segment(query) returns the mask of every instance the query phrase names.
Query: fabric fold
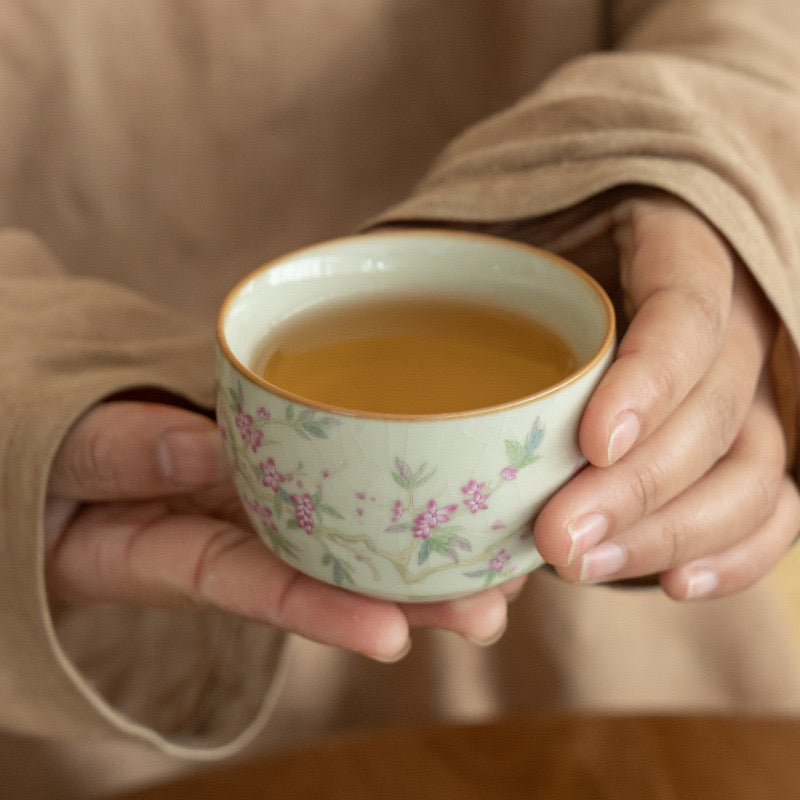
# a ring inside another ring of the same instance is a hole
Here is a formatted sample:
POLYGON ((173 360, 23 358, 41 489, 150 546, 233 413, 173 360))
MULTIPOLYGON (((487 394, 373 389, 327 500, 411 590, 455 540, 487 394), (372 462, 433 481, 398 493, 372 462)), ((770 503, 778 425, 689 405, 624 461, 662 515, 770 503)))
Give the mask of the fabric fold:
POLYGON ((0 429, 0 492, 11 501, 0 507, 3 570, 14 579, 0 582, 0 723, 21 733, 52 737, 105 738, 123 733, 158 743, 162 749, 196 758, 218 757, 241 747, 261 725, 277 688, 282 636, 274 630, 211 611, 193 610, 172 612, 107 606, 96 608, 51 608, 45 586, 43 515, 50 463, 70 425, 97 401, 126 390, 152 387, 209 408, 213 405, 213 340, 201 327, 129 291, 98 280, 67 278, 47 248, 28 232, 8 230, 0 233, 0 297, 5 311, 0 320, 0 341, 14 341, 14 347, 0 350, 0 368, 4 376, 3 425, 0 429))
POLYGON ((781 165, 800 163, 800 88, 797 83, 800 61, 786 46, 788 32, 780 22, 798 28, 794 16, 755 19, 752 2, 689 4, 680 1, 660 4, 652 14, 643 16, 616 52, 586 55, 557 70, 539 89, 510 108, 469 129, 446 149, 410 197, 371 221, 367 225, 429 223, 464 225, 521 222, 555 214, 621 186, 663 190, 680 198, 703 214, 725 237, 754 276, 777 312, 792 344, 789 353, 786 338, 778 337, 775 350, 783 354, 774 376, 793 460, 795 455, 800 375, 795 371, 800 333, 800 233, 796 222, 800 207, 800 173, 781 165), (766 56, 756 63, 750 56, 755 39, 766 56), (698 22, 700 33, 681 22, 681 13, 698 22))

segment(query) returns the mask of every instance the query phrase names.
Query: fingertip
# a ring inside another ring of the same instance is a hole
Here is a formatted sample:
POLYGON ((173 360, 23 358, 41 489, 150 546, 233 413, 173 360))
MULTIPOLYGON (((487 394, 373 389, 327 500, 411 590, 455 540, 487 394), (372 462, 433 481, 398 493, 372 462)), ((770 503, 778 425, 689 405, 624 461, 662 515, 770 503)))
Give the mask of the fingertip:
POLYGON ((371 659, 380 663, 390 664, 397 663, 405 658, 411 650, 412 646, 412 642, 410 637, 406 631, 404 640, 398 645, 390 641, 380 645, 375 649, 364 653, 364 655, 371 659))
POLYGON ((556 567, 565 566, 570 562, 573 546, 571 535, 568 529, 571 512, 570 507, 561 501, 561 493, 559 492, 547 502, 537 515, 533 528, 533 538, 537 550, 545 562, 556 567))
POLYGON ((696 568, 686 577, 686 587, 682 597, 687 600, 701 599, 712 596, 719 586, 719 576, 716 571, 711 569, 696 568))
POLYGON ((632 435, 638 436, 638 431, 634 430, 634 420, 629 419, 632 415, 637 423, 639 418, 630 411, 624 410, 628 402, 617 386, 615 364, 594 392, 583 413, 579 429, 579 446, 584 456, 590 464, 600 467, 608 466, 620 457, 625 446, 630 447, 630 439, 632 435))
POLYGON ((660 579, 662 589, 667 596, 678 601, 721 598, 747 589, 765 577, 785 555, 796 539, 800 523, 800 496, 791 478, 785 477, 776 509, 766 522, 743 539, 727 549, 693 561, 662 573, 660 579))
POLYGON ((489 634, 481 637, 477 637, 473 635, 467 635, 468 640, 480 647, 489 647, 499 642, 505 633, 508 625, 507 617, 504 617, 499 625, 494 628, 489 634))
POLYGON ((450 631, 473 643, 486 646, 499 640, 504 633, 507 623, 508 602, 505 593, 498 585, 472 594, 450 600, 427 603, 412 603, 403 605, 402 609, 411 627, 435 628, 450 631))
POLYGON ((609 518, 601 512, 589 512, 569 522, 566 527, 570 540, 570 551, 563 566, 567 566, 599 544, 607 536, 610 526, 609 518))
POLYGON ((488 647, 501 639, 507 628, 508 603, 505 595, 499 588, 495 588, 454 601, 453 606, 454 612, 459 619, 463 621, 462 635, 471 642, 483 647, 488 647))
POLYGON ((217 484, 229 474, 229 467, 223 450, 221 438, 215 427, 167 429, 161 436, 157 444, 157 460, 162 477, 176 487, 185 489, 198 488, 217 484))
POLYGON ((701 600, 717 596, 720 585, 720 574, 709 562, 697 561, 663 573, 659 578, 662 591, 670 598, 677 601, 701 600))
POLYGON ((361 633, 362 641, 369 642, 360 649, 362 654, 375 661, 388 664, 399 662, 408 655, 412 646, 409 621, 399 606, 381 601, 369 601, 371 605, 370 614, 360 614, 355 617, 365 623, 364 629, 361 633))
POLYGON ((641 432, 641 423, 637 414, 630 410, 625 410, 617 415, 611 423, 606 456, 606 465, 611 465, 626 455, 638 440, 641 432))
POLYGON ((579 445, 584 455, 591 464, 601 467, 609 466, 623 457, 636 443, 641 437, 643 426, 639 413, 631 407, 631 400, 637 393, 620 382, 625 373, 614 367, 619 367, 621 362, 618 362, 607 375, 595 391, 585 409, 579 429, 579 445))

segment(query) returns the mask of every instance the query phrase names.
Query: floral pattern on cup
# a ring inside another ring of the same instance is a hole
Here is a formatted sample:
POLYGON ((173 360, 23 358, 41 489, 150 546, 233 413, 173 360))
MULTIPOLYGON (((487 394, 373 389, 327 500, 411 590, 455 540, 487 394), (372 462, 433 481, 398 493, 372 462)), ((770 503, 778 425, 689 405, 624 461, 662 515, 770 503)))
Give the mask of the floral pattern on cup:
POLYGON ((404 585, 411 586, 439 572, 456 569, 475 584, 475 590, 506 580, 518 572, 509 543, 532 537, 527 525, 510 529, 502 518, 494 515, 495 502, 521 472, 539 460, 546 428, 537 416, 523 441, 507 440, 498 444, 505 448, 504 466, 494 475, 465 475, 457 495, 433 495, 426 490, 438 467, 429 463, 407 464, 400 456, 388 456, 387 472, 398 492, 388 508, 377 508, 377 500, 361 488, 351 492, 352 504, 346 507, 340 499, 348 493, 339 486, 331 492, 339 468, 332 462, 310 475, 302 461, 292 463, 281 457, 279 443, 270 433, 279 429, 323 446, 333 430, 347 424, 347 417, 337 417, 270 397, 270 406, 248 407, 241 384, 222 388, 218 410, 219 427, 236 469, 239 495, 253 525, 272 550, 290 563, 298 561, 307 541, 312 540, 319 549, 319 565, 326 573, 326 579, 337 585, 355 587, 360 583, 354 576, 357 570, 366 570, 376 586, 380 586, 384 569, 396 571, 404 585), (381 532, 390 537, 392 546, 382 548, 373 536, 362 532, 366 515, 373 525, 382 518, 381 532), (470 535, 465 521, 474 522, 478 516, 485 520, 481 529, 492 534, 479 544, 470 535))

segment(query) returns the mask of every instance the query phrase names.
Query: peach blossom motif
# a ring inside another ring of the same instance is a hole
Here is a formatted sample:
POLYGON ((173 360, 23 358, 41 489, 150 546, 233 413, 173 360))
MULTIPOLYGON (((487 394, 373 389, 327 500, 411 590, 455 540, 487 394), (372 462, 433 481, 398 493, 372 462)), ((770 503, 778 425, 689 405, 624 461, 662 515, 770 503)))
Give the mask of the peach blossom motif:
POLYGON ((481 510, 488 509, 487 501, 490 496, 481 494, 485 487, 485 482, 478 483, 473 478, 466 486, 462 487, 462 493, 468 496, 462 503, 469 507, 470 513, 474 514, 481 510))
POLYGON ((291 495, 291 499, 295 506, 295 518, 298 525, 303 530, 309 535, 313 534, 314 526, 313 513, 316 509, 309 494, 305 493, 302 495, 291 495))
POLYGON ((248 444, 254 453, 259 449, 263 439, 263 432, 253 427, 254 421, 252 416, 246 413, 239 407, 236 417, 235 423, 240 433, 241 439, 248 444))
POLYGON ((343 515, 333 497, 342 497, 327 484, 340 471, 318 466, 308 475, 301 460, 293 470, 291 463, 281 463, 280 451, 268 450, 269 431, 276 431, 276 444, 282 443, 282 430, 290 430, 303 439, 324 441, 339 421, 293 405, 277 406, 271 411, 257 403, 247 409, 241 385, 227 387, 228 403, 218 406, 219 429, 233 457, 251 494, 240 489, 241 498, 258 530, 277 554, 294 560, 302 556, 302 548, 296 548, 299 530, 315 539, 307 545, 322 547, 321 561, 334 585, 355 584, 354 565, 363 564, 378 579, 382 561, 388 561, 410 581, 430 570, 438 572, 448 566, 447 561, 463 565, 463 574, 488 586, 515 573, 515 557, 503 547, 523 536, 531 537, 530 528, 507 530, 506 522, 498 517, 505 482, 517 480, 519 472, 539 460, 545 428, 537 418, 524 438, 505 440, 505 455, 492 471, 493 478, 470 477, 455 484, 455 494, 437 496, 429 487, 428 500, 420 510, 419 503, 426 496, 421 488, 436 474, 439 467, 426 461, 410 465, 397 456, 388 475, 401 491, 385 499, 387 507, 375 509, 379 519, 392 518, 385 530, 410 538, 398 543, 402 551, 362 546, 371 536, 364 523, 374 524, 368 513, 379 500, 370 492, 351 489, 349 510, 343 515), (479 519, 488 530, 505 532, 474 550, 469 534, 479 519), (492 507, 494 514, 471 521, 470 516, 492 507), (256 488, 259 482, 272 490, 255 500, 262 490, 256 488), (354 532, 349 524, 361 519, 361 529, 354 532))
POLYGON ((440 509, 433 498, 428 503, 426 511, 421 513, 415 518, 413 526, 413 538, 428 539, 433 530, 440 524, 447 523, 450 519, 450 515, 454 513, 458 507, 456 504, 448 505, 440 509))
POLYGON ((489 570, 493 572, 501 572, 506 564, 510 559, 510 556, 505 549, 501 549, 489 562, 489 570))
POLYGON ((280 488, 280 484, 288 478, 278 472, 274 459, 271 457, 265 462, 259 463, 259 467, 262 472, 262 484, 274 490, 273 491, 278 492, 280 488))
POLYGON ((271 508, 260 504, 257 500, 244 496, 242 499, 246 507, 256 514, 263 525, 273 531, 277 530, 273 517, 273 513, 271 508))
POLYGON ((404 512, 404 507, 402 501, 398 500, 394 503, 392 514, 392 522, 397 522, 402 516, 404 512))

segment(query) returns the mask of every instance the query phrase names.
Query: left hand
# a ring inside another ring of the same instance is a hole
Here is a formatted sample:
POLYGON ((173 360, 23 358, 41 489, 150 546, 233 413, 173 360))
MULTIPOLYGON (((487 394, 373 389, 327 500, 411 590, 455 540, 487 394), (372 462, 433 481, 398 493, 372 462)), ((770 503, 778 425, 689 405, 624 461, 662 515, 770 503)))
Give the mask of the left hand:
MULTIPOLYGON (((551 499, 536 521, 534 537, 541 554, 569 582, 597 583, 657 574, 665 594, 676 599, 719 597, 744 589, 762 577, 781 558, 800 530, 800 496, 786 469, 786 445, 764 367, 777 325, 774 312, 721 236, 702 216, 673 197, 660 196, 627 200, 605 213, 596 232, 611 233, 616 246, 614 257, 630 318, 615 360, 589 402, 580 426, 580 445, 590 464, 551 499)), ((568 256, 592 273, 609 269, 609 259, 592 260, 585 242, 568 256)))
POLYGON ((454 631, 479 644, 492 644, 505 629, 508 598, 524 584, 524 576, 459 600, 412 604, 400 604, 362 596, 305 576, 274 555, 256 535, 245 516, 228 475, 219 431, 207 417, 169 404, 115 400, 101 403, 86 412, 69 430, 53 462, 44 516, 48 594, 51 602, 84 605, 113 602, 152 607, 208 606, 278 627, 324 643, 358 652, 380 661, 400 660, 408 651, 410 627, 430 627, 454 631))

